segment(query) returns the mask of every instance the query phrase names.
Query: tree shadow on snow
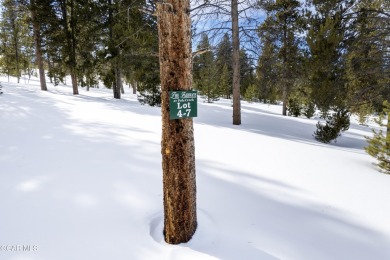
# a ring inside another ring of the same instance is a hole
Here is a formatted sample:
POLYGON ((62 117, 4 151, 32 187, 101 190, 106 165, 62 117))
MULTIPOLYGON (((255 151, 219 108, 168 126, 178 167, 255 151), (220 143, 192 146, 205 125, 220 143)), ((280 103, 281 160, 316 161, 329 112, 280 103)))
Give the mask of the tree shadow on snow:
MULTIPOLYGON (((278 182, 243 172, 236 171, 212 164, 206 161, 198 161, 198 207, 207 213, 213 221, 216 227, 216 238, 211 244, 189 245, 192 249, 224 260, 247 259, 315 259, 319 260, 338 259, 352 259, 356 260, 377 259, 390 259, 390 253, 388 249, 389 239, 376 231, 350 220, 350 214, 325 205, 302 199, 302 195, 310 197, 310 195, 288 184, 278 182)), ((199 222, 199 230, 203 228, 199 222)))
POLYGON ((198 117, 194 119, 195 123, 233 129, 241 131, 246 131, 268 136, 278 138, 319 146, 331 147, 335 149, 357 149, 361 150, 366 146, 366 142, 362 135, 354 133, 354 130, 364 131, 369 136, 371 132, 368 127, 362 127, 358 125, 351 124, 349 131, 343 133, 336 141, 329 144, 325 144, 315 141, 314 134, 318 120, 291 117, 289 116, 283 116, 274 112, 255 107, 245 106, 242 113, 242 124, 237 126, 232 124, 232 108, 226 104, 206 104, 198 103, 198 117))
POLYGON ((124 255, 130 259, 140 259, 140 252, 133 247, 142 247, 148 240, 147 232, 143 229, 148 224, 133 224, 146 222, 149 212, 156 208, 156 201, 162 203, 161 190, 162 176, 154 171, 161 168, 160 144, 153 136, 156 132, 129 126, 102 124, 98 121, 90 123, 72 117, 67 109, 60 108, 53 99, 44 97, 52 93, 42 93, 38 99, 37 92, 22 88, 16 92, 11 91, 0 101, 1 113, 7 120, 0 124, 0 160, 1 164, 0 173, 0 204, 3 208, 0 220, 1 242, 10 244, 33 243, 40 249, 35 252, 10 252, 9 257, 25 257, 38 259, 123 259, 124 255), (131 138, 138 134, 143 134, 143 139, 131 138))

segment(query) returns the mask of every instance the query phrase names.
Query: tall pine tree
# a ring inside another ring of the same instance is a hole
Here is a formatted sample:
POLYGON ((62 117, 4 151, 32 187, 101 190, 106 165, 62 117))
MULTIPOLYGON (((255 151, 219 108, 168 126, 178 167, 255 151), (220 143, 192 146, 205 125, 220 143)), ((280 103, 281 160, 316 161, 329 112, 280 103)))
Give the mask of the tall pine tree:
POLYGON ((229 36, 226 32, 222 38, 216 48, 216 68, 220 77, 220 82, 223 82, 222 87, 223 94, 227 99, 231 99, 232 89, 232 44, 230 40, 229 36))
POLYGON ((219 97, 219 93, 216 69, 213 51, 212 53, 211 46, 207 34, 203 34, 201 40, 198 45, 196 50, 201 53, 194 57, 193 62, 193 78, 195 87, 201 92, 201 94, 207 97, 207 102, 211 103, 214 100, 219 97))
POLYGON ((351 6, 353 6, 353 1, 341 0, 330 0, 324 1, 312 0, 311 2, 315 11, 309 20, 309 28, 306 39, 309 50, 309 55, 307 67, 308 83, 310 87, 311 98, 315 104, 322 112, 322 116, 326 118, 329 110, 334 107, 345 108, 346 91, 345 86, 345 57, 344 57, 347 41, 345 41, 348 27, 348 23, 345 17, 350 11, 351 6))
POLYGON ((301 6, 300 1, 280 0, 264 0, 260 2, 260 6, 267 11, 268 15, 264 22, 259 28, 260 36, 263 41, 273 41, 273 45, 268 45, 276 48, 278 63, 278 77, 277 84, 281 92, 281 97, 283 104, 282 114, 287 116, 287 108, 289 96, 299 78, 299 70, 298 65, 300 64, 299 39, 298 35, 302 30, 302 26, 300 10, 301 6))

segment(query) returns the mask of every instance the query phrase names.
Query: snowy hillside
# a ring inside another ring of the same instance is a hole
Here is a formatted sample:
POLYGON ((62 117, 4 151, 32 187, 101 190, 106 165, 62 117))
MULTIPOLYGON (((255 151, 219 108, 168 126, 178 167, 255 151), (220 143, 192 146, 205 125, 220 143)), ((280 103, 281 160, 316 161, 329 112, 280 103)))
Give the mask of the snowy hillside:
POLYGON ((281 106, 242 103, 242 126, 233 126, 230 100, 222 100, 212 104, 198 102, 198 117, 194 119, 197 183, 198 231, 189 243, 175 246, 165 244, 162 237, 162 178, 160 145, 161 125, 160 108, 141 106, 129 89, 122 100, 113 100, 111 91, 103 89, 80 90, 80 95, 74 97, 70 86, 49 86, 49 92, 41 92, 36 79, 16 83, 2 77, 3 93, 0 97, 0 260, 183 260, 235 259, 256 260, 386 260, 390 259, 390 176, 378 172, 373 159, 363 151, 366 144, 364 137, 371 134, 370 128, 353 123, 337 142, 329 145, 320 144, 312 137, 317 120, 281 116, 281 106))

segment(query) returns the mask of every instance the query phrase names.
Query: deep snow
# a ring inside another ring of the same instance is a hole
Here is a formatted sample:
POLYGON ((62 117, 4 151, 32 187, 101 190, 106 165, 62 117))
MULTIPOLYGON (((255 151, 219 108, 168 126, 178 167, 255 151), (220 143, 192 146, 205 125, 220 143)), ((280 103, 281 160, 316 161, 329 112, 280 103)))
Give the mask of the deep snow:
POLYGON ((162 237, 162 178, 160 145, 161 125, 160 108, 141 106, 128 88, 122 100, 113 100, 111 90, 102 89, 80 90, 80 95, 74 97, 69 86, 49 86, 49 92, 40 91, 37 79, 7 82, 7 78, 0 77, 4 93, 0 97, 0 260, 61 260, 206 259, 234 259, 360 260, 390 260, 390 176, 378 172, 374 160, 363 151, 366 144, 364 137, 371 134, 370 128, 352 122, 350 129, 341 136, 336 143, 325 145, 314 140, 313 135, 317 119, 281 117, 281 106, 242 102, 242 126, 233 126, 230 100, 223 100, 210 104, 198 102, 198 117, 194 119, 196 151, 198 231, 189 243, 174 246, 165 244, 162 237))

